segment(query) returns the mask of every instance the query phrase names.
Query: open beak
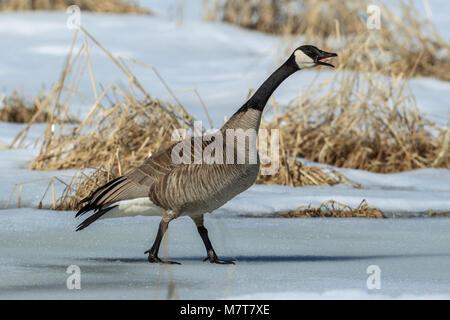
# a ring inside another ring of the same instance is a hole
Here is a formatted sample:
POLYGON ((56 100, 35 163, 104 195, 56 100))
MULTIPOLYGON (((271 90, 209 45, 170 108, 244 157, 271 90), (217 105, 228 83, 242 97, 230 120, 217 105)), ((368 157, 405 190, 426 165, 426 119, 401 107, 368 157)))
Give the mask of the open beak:
POLYGON ((333 57, 337 57, 338 55, 335 53, 331 53, 323 51, 322 51, 318 57, 316 62, 318 65, 322 65, 332 67, 334 68, 334 65, 328 63, 329 59, 333 57))

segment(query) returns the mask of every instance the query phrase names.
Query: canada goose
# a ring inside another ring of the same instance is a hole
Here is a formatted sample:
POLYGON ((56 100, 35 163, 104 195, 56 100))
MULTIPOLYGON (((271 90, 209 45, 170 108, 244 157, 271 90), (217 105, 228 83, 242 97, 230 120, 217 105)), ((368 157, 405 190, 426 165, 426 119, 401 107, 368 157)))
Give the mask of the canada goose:
MULTIPOLYGON (((160 244, 171 220, 186 215, 192 218, 206 247, 207 255, 204 261, 208 260, 212 263, 226 264, 233 263, 233 260, 222 260, 218 258, 209 239, 207 230, 204 226, 203 215, 220 207, 235 196, 249 188, 256 180, 260 166, 259 157, 253 164, 248 160, 249 146, 245 146, 246 159, 244 163, 181 163, 174 163, 172 155, 177 142, 167 149, 159 152, 146 159, 142 165, 96 189, 92 194, 80 202, 86 204, 77 212, 76 217, 93 210, 93 214, 85 220, 77 227, 77 231, 85 228, 108 212, 108 216, 158 215, 162 216, 157 235, 152 247, 147 251, 149 263, 176 263, 176 262, 161 260, 158 256, 160 244)), ((253 129, 257 132, 260 124, 262 112, 269 98, 276 88, 288 77, 300 69, 310 68, 320 65, 334 67, 326 61, 337 54, 323 51, 311 45, 305 45, 297 48, 281 67, 276 70, 259 88, 247 102, 224 124, 219 132, 223 137, 227 129, 253 129)), ((223 149, 225 158, 231 152, 235 161, 234 146, 232 150, 223 149)), ((212 142, 202 141, 200 152, 212 142)), ((192 142, 191 138, 184 141, 192 142)))

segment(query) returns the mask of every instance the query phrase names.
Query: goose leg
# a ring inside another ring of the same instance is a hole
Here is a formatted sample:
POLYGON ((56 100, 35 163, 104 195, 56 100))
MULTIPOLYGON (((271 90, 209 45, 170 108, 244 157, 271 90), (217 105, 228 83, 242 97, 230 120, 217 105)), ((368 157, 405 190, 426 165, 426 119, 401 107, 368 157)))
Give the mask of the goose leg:
POLYGON ((197 225, 197 229, 202 239, 205 246, 207 253, 207 257, 202 261, 206 261, 209 260, 211 264, 212 263, 221 264, 234 264, 234 260, 222 260, 218 258, 213 247, 209 238, 207 229, 204 226, 203 219, 203 215, 199 215, 201 216, 197 216, 191 217, 196 224, 197 225))
POLYGON ((165 260, 159 259, 158 254, 159 250, 162 239, 168 227, 170 220, 169 221, 165 221, 164 216, 160 223, 157 235, 155 240, 151 248, 144 253, 147 254, 148 252, 148 261, 151 263, 174 264, 180 264, 180 263, 172 261, 165 260))

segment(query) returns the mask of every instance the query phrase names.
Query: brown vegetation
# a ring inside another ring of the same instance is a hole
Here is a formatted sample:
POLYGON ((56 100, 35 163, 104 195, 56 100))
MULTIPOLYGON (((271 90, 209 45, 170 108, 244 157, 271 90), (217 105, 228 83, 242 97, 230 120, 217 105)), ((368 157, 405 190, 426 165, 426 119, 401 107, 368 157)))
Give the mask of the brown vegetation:
MULTIPOLYGON (((126 92, 112 85, 108 86, 102 93, 98 93, 91 67, 89 74, 93 88, 95 101, 88 114, 77 127, 66 126, 55 117, 48 123, 48 127, 43 138, 42 146, 39 154, 31 165, 31 169, 44 170, 53 170, 75 168, 88 168, 104 166, 116 174, 126 171, 140 163, 151 153, 169 146, 173 129, 186 127, 192 125, 192 117, 180 106, 162 102, 154 99, 146 92, 137 79, 130 71, 127 61, 131 63, 141 63, 134 60, 123 57, 119 60, 114 57, 84 30, 88 37, 103 50, 108 57, 112 60, 128 79, 129 86, 126 92), (110 106, 105 108, 105 102, 110 106), (55 125, 59 130, 55 132, 55 125), (139 99, 137 93, 141 95, 139 99)), ((57 105, 65 94, 64 101, 70 103, 70 97, 76 94, 77 86, 86 68, 79 68, 79 64, 91 64, 86 44, 77 53, 70 51, 60 81, 54 85, 45 106, 49 109, 53 105, 57 105), (72 83, 68 84, 68 79, 72 79, 72 83), (84 49, 86 54, 80 54, 84 49)), ((25 130, 18 135, 12 145, 26 134, 25 130)), ((65 109, 70 105, 64 104, 65 109)))
POLYGON ((113 13, 142 14, 151 14, 151 11, 140 6, 137 1, 111 0, 0 0, 0 11, 19 11, 42 10, 50 10, 65 11, 70 5, 78 5, 82 11, 113 13))
MULTIPOLYGON (((29 98, 16 90, 9 95, 4 94, 0 96, 0 121, 18 123, 26 123, 30 122, 37 123, 41 123, 51 121, 52 116, 47 110, 41 109, 41 105, 46 99, 46 93, 43 91, 33 98, 29 98)), ((63 122, 70 123, 76 123, 77 121, 74 116, 69 116, 65 113, 63 122)))
POLYGON ((424 76, 450 81, 450 44, 442 39, 430 21, 424 17, 411 1, 402 1, 397 3, 401 14, 397 15, 381 2, 376 1, 380 14, 380 28, 370 29, 367 22, 371 23, 375 13, 368 11, 369 6, 374 4, 374 1, 361 0, 351 1, 329 0, 252 0, 248 1, 232 0, 213 0, 204 2, 205 20, 219 20, 251 29, 285 36, 287 47, 289 52, 300 43, 311 43, 340 53, 339 63, 347 68, 364 72, 368 63, 376 65, 376 71, 386 72, 395 76, 402 74, 407 77, 424 76), (389 64, 390 68, 386 69, 385 64, 389 64), (365 46, 359 46, 362 42, 365 46))
POLYGON ((290 157, 298 157, 339 167, 367 170, 374 172, 389 173, 431 167, 450 168, 450 128, 443 129, 424 119, 416 107, 414 98, 408 90, 407 84, 401 77, 393 78, 371 72, 363 73, 347 72, 340 67, 331 77, 319 84, 311 83, 298 100, 269 122, 265 124, 267 128, 279 129, 282 137, 283 153, 290 157))
POLYGON ((379 210, 375 208, 370 207, 364 199, 356 208, 331 200, 322 203, 318 208, 304 207, 300 207, 294 210, 288 212, 281 217, 290 218, 311 218, 309 217, 318 218, 354 218, 352 217, 361 218, 386 218, 384 214, 379 210))

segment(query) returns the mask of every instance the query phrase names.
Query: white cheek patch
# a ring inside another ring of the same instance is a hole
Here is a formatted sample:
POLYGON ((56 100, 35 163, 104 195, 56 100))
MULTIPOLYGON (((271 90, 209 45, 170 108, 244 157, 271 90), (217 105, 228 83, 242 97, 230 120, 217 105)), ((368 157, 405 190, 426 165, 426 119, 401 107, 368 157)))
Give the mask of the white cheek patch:
POLYGON ((316 64, 312 58, 311 58, 302 51, 300 50, 296 50, 294 54, 295 56, 295 60, 300 69, 310 68, 314 67, 316 64))

